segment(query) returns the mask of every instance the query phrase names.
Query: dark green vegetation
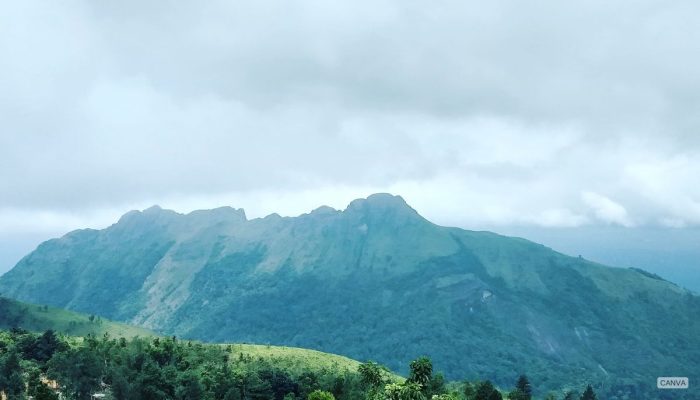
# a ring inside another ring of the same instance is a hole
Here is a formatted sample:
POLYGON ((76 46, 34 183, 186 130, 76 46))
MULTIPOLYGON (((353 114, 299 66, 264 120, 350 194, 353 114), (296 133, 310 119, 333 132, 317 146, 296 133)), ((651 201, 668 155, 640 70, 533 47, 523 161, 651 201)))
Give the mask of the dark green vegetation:
MULTIPOLYGON (((207 345, 168 338, 111 338, 108 334, 101 337, 89 336, 83 339, 58 337, 51 330, 40 335, 21 330, 15 330, 8 332, 0 332, 0 389, 11 395, 10 400, 23 398, 25 382, 29 395, 48 391, 41 378, 56 381, 62 393, 70 399, 89 399, 92 394, 103 393, 109 398, 143 400, 168 399, 238 399, 281 400, 306 399, 315 389, 330 392, 337 399, 358 399, 363 397, 357 369, 338 368, 330 369, 310 363, 303 367, 289 368, 279 365, 274 359, 253 355, 233 346, 207 345)), ((56 398, 50 389, 44 398, 36 396, 36 400, 56 398)))
POLYGON ((0 329, 6 329, 20 327, 33 331, 41 331, 50 330, 73 336, 85 336, 89 334, 100 336, 107 333, 114 337, 155 336, 152 331, 121 323, 113 322, 94 315, 86 315, 53 307, 23 303, 0 296, 0 329))
MULTIPOLYGON (((286 354, 285 349, 276 349, 274 356, 255 355, 238 346, 205 344, 162 337, 138 338, 112 338, 107 334, 101 337, 72 338, 57 335, 52 331, 36 334, 20 329, 0 332, 0 391, 9 396, 9 400, 22 399, 31 396, 37 400, 57 400, 59 393, 69 399, 86 400, 97 394, 107 399, 128 400, 158 400, 163 399, 212 400, 216 399, 285 400, 305 399, 312 400, 502 400, 505 396, 488 381, 446 384, 441 373, 434 374, 430 359, 421 357, 411 362, 408 380, 401 379, 376 363, 352 363, 352 369, 345 361, 330 367, 304 359, 301 363, 279 363, 280 357, 295 357, 303 354, 300 348, 293 354, 286 354)), ((511 400, 531 400, 527 378, 521 375, 514 389, 506 397, 511 400)), ((595 394, 589 386, 580 399, 594 399, 595 394)), ((327 355, 333 361, 337 356, 327 355)), ((316 355, 312 359, 322 359, 316 355)))
POLYGON ((66 308, 128 322, 177 336, 216 342, 250 342, 307 347, 360 359, 376 359, 396 371, 407 372, 406 365, 421 354, 427 354, 450 379, 490 379, 496 386, 510 386, 523 371, 537 384, 532 391, 539 395, 564 388, 580 388, 590 382, 606 399, 643 398, 655 392, 656 376, 688 376, 699 381, 700 349, 700 298, 662 279, 631 269, 612 268, 563 255, 527 240, 437 226, 422 218, 399 197, 376 195, 352 203, 343 212, 324 207, 294 219, 274 215, 247 221, 242 211, 226 208, 183 215, 157 208, 127 214, 106 230, 81 230, 43 244, 0 279, 0 292, 17 299, 66 308))

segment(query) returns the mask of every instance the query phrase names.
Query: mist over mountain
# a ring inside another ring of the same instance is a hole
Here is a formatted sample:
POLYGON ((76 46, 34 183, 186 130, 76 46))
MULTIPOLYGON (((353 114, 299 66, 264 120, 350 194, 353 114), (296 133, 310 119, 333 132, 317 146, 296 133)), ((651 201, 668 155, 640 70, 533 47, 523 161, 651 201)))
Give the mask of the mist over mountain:
POLYGON ((0 292, 15 299, 97 314, 169 334, 218 342, 250 342, 300 346, 341 354, 360 360, 375 359, 398 371, 416 356, 427 354, 449 379, 490 379, 505 386, 525 371, 541 390, 570 387, 593 381, 606 393, 625 393, 633 396, 655 387, 656 376, 685 376, 695 373, 700 362, 700 299, 687 290, 644 271, 604 266, 581 258, 570 257, 524 239, 439 226, 427 221, 398 196, 378 194, 351 202, 343 212, 326 206, 297 217, 270 216, 248 220, 243 210, 226 207, 183 214, 157 207, 127 213, 115 224, 103 230, 79 230, 41 244, 0 279, 0 292))
POLYGON ((569 228, 520 227, 508 226, 499 228, 499 232, 509 235, 523 237, 546 245, 556 250, 572 256, 580 255, 590 260, 617 267, 641 268, 700 294, 700 229, 694 227, 685 227, 679 228, 646 226, 630 227, 604 225, 569 228))

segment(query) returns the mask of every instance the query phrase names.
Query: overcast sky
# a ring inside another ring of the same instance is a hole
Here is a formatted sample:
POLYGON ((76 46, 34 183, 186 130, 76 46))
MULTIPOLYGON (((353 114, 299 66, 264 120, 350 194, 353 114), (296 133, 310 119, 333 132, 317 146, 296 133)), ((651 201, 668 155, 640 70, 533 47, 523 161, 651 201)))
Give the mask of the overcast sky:
POLYGON ((380 191, 401 194, 418 212, 438 223, 465 227, 529 225, 565 227, 600 225, 681 227, 700 225, 700 3, 693 1, 430 1, 255 1, 121 1, 5 2, 0 17, 0 236, 0 258, 16 237, 49 237, 80 227, 106 227, 126 211, 155 204, 181 211, 227 205, 245 208, 250 218, 273 213, 297 215, 324 203, 342 209, 350 200, 380 191))

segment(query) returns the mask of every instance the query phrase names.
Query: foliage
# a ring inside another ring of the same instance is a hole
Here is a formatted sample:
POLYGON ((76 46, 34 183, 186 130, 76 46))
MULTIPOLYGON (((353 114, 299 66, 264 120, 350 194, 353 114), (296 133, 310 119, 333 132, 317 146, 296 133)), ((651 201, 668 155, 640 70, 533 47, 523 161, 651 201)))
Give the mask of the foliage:
POLYGON ((307 399, 310 400, 335 400, 335 398, 332 393, 326 391, 318 390, 314 390, 314 391, 310 393, 307 399))
POLYGON ((572 391, 567 391, 564 396, 563 399, 564 400, 576 400, 576 393, 572 391))
MULTIPOLYGON (((404 380, 389 372, 387 368, 374 362, 359 363, 329 355, 325 358, 317 352, 306 353, 301 349, 274 348, 270 346, 218 345, 179 340, 175 337, 135 338, 112 338, 108 333, 99 338, 93 335, 82 338, 66 337, 49 330, 38 335, 18 328, 10 331, 0 331, 0 391, 4 391, 10 400, 21 399, 30 396, 36 400, 57 400, 59 393, 68 399, 89 400, 98 392, 114 400, 189 400, 193 399, 214 400, 353 400, 365 398, 371 400, 502 400, 501 394, 490 381, 445 384, 441 372, 433 374, 432 360, 421 356, 409 364, 411 371, 409 379, 404 380), (293 362, 291 355, 301 357, 299 362, 293 362)), ((529 393, 532 389, 528 379, 521 375, 512 393, 529 393)), ((580 400, 596 400, 590 384, 580 400)))
POLYGON ((4 391, 10 399, 17 398, 20 396, 24 388, 24 380, 21 373, 20 362, 20 358, 17 349, 13 345, 0 359, 0 391, 4 391))
POLYGON ((581 396, 581 400, 595 400, 597 399, 596 394, 595 394, 591 385, 588 385, 585 390, 581 396))
POLYGON ((493 385, 489 380, 485 380, 487 381, 482 382, 477 385, 476 391, 474 396, 474 400, 495 400, 502 399, 502 395, 500 393, 493 385))
MULTIPOLYGON (((287 363, 288 369, 283 369, 274 361, 278 358, 257 356, 253 347, 251 353, 244 353, 241 346, 207 345, 195 342, 181 341, 176 338, 112 338, 107 334, 99 338, 91 335, 84 338, 73 338, 60 336, 51 331, 37 334, 21 330, 0 331, 0 388, 12 399, 30 395, 37 399, 55 400, 57 393, 46 385, 45 381, 59 381, 61 393, 68 399, 90 399, 94 393, 103 393, 117 400, 185 399, 268 400, 296 399, 335 400, 355 399, 364 394, 359 373, 340 366, 334 369, 311 364, 287 363)), ((300 353, 301 349, 294 349, 292 354, 300 353)))
POLYGON ((413 383, 426 387, 432 378, 432 369, 433 371, 432 363, 429 358, 423 356, 415 360, 410 363, 410 372, 408 380, 413 383))
POLYGON ((532 387, 526 375, 520 375, 517 382, 514 390, 508 394, 508 400, 532 400, 532 387))

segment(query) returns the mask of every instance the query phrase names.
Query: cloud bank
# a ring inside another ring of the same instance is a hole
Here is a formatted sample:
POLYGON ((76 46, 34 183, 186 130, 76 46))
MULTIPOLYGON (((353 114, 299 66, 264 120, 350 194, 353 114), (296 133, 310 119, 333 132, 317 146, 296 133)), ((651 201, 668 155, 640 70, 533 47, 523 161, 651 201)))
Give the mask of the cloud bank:
POLYGON ((411 1, 355 1, 340 4, 320 1, 152 2, 123 1, 111 4, 78 0, 58 3, 26 1, 6 5, 0 20, 0 232, 59 232, 80 227, 108 225, 126 210, 157 204, 183 211, 227 204, 246 208, 249 215, 300 214, 324 203, 342 209, 351 199, 382 190, 400 194, 422 214, 440 223, 468 227, 508 225, 568 226, 597 225, 700 226, 700 113, 700 51, 700 4, 688 1, 585 2, 439 1, 428 4, 411 1))

